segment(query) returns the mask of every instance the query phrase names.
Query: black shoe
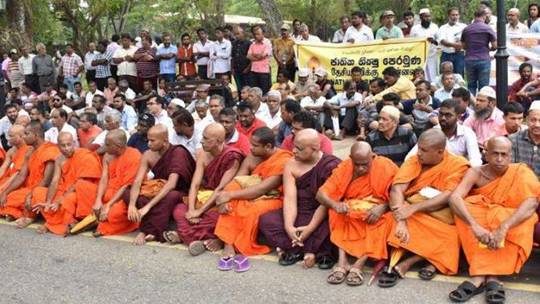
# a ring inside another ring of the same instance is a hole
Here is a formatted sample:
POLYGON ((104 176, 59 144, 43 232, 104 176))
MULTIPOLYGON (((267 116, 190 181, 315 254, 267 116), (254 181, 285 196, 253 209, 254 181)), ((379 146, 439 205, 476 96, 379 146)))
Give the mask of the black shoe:
POLYGON ((282 266, 288 266, 296 264, 298 262, 303 260, 303 254, 301 253, 296 253, 284 252, 279 259, 279 264, 282 266))
POLYGON ((332 268, 336 262, 331 256, 327 255, 322 255, 324 256, 319 256, 316 261, 318 265, 318 268, 323 270, 327 270, 332 268))

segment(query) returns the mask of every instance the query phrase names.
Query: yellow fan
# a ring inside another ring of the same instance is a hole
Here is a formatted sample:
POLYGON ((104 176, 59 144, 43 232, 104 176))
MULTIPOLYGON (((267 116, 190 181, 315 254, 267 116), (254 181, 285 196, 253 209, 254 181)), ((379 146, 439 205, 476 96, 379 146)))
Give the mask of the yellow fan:
POLYGON ((394 248, 391 255, 389 264, 387 272, 390 273, 391 273, 393 268, 397 265, 402 256, 404 255, 405 251, 403 248, 394 248))
POLYGON ((91 214, 86 217, 74 226, 72 228, 70 231, 70 234, 75 234, 83 230, 89 226, 97 222, 97 219, 93 212, 91 214))

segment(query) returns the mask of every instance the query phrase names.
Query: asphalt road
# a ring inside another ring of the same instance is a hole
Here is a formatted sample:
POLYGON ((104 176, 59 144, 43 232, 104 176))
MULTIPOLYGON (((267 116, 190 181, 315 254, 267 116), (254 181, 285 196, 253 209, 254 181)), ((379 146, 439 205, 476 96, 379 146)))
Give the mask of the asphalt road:
MULTIPOLYGON (((216 269, 217 255, 208 253, 194 258, 181 246, 172 247, 151 245, 136 247, 129 243, 130 237, 120 237, 113 239, 96 239, 84 235, 65 238, 49 235, 38 235, 34 229, 19 230, 0 221, 0 272, 2 276, 0 287, 0 303, 180 303, 187 301, 194 303, 394 303, 448 303, 447 293, 456 287, 461 278, 439 277, 437 281, 426 283, 416 279, 408 278, 402 281, 394 288, 389 290, 381 289, 376 286, 366 287, 331 286, 325 282, 328 272, 316 269, 304 270, 298 264, 285 269, 275 263, 275 256, 265 256, 252 259, 252 269, 245 273, 221 272, 216 269)), ((507 292, 508 303, 537 303, 540 299, 540 286, 516 284, 507 292), (523 286, 536 292, 522 292, 523 286)), ((479 295, 472 303, 484 303, 483 296, 479 295)))

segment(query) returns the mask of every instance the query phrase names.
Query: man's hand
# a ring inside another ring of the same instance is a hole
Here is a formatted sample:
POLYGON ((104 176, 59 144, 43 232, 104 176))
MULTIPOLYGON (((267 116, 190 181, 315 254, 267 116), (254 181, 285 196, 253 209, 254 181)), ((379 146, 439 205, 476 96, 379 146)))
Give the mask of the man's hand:
POLYGON ((471 226, 472 231, 474 235, 478 240, 480 242, 486 245, 489 245, 490 241, 492 238, 492 236, 490 232, 484 228, 477 224, 471 226))
POLYGON ((221 192, 216 195, 216 197, 215 202, 218 206, 229 202, 231 198, 230 194, 228 192, 224 191, 221 192))
POLYGON ((105 204, 104 206, 103 204, 99 211, 100 212, 95 215, 97 216, 99 221, 102 222, 103 222, 107 221, 108 217, 108 214, 110 210, 110 204, 105 204))
POLYGON ((25 199, 25 209, 29 211, 33 210, 32 209, 32 194, 33 193, 29 192, 25 199))
POLYGON ((371 208, 367 213, 365 220, 369 225, 375 224, 386 211, 387 209, 386 205, 380 204, 371 208))
POLYGON ((397 237, 402 243, 407 244, 409 240, 409 236, 410 237, 407 225, 405 221, 398 221, 396 226, 395 237, 397 237))
POLYGON ((59 209, 60 205, 60 203, 57 199, 57 201, 49 205, 49 209, 53 212, 55 212, 59 209))
POLYGON ((218 208, 218 212, 221 214, 228 214, 231 210, 231 209, 228 203, 224 203, 217 206, 219 206, 218 208))
POLYGON ((149 204, 147 204, 147 205, 140 209, 139 210, 140 219, 141 221, 143 217, 150 211, 149 204))
POLYGON ((347 203, 343 202, 338 202, 338 203, 333 205, 332 208, 333 209, 339 214, 345 214, 349 212, 349 207, 347 203))
POLYGON ((2 193, 0 193, 0 207, 4 207, 7 201, 7 195, 4 190, 3 192, 2 190, 2 193))
POLYGON ((299 246, 303 246, 303 242, 312 234, 313 230, 309 225, 305 226, 296 227, 297 243, 299 246))
POLYGON ((393 211, 393 215, 396 221, 403 221, 407 219, 413 214, 416 212, 416 208, 412 205, 405 204, 393 211))
POLYGON ((95 216, 99 218, 100 213, 103 206, 103 204, 101 200, 96 200, 96 201, 93 206, 93 212, 95 216))
POLYGON ((501 245, 504 241, 506 237, 508 231, 505 227, 501 226, 499 226, 492 234, 492 236, 488 245, 488 248, 494 250, 501 248, 501 245))
POLYGON ((186 212, 185 217, 191 224, 196 224, 200 222, 201 220, 200 218, 201 214, 199 210, 188 210, 188 212, 186 212))
POLYGON ((136 207, 135 205, 129 205, 128 210, 128 220, 132 222, 140 222, 140 216, 139 211, 136 207))

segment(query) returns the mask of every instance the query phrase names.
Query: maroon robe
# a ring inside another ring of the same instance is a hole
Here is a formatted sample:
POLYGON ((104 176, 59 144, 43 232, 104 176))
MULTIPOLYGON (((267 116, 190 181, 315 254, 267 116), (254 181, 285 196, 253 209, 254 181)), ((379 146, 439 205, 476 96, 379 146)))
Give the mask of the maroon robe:
MULTIPOLYGON (((318 256, 331 255, 333 246, 330 240, 330 233, 328 221, 326 218, 309 237, 304 242, 304 247, 292 247, 292 241, 285 230, 283 213, 283 209, 279 209, 265 214, 260 218, 259 227, 260 231, 265 237, 271 247, 278 247, 286 252, 307 253, 314 253, 318 256)), ((295 222, 295 227, 305 226, 309 224, 316 210, 321 205, 315 198, 318 190, 330 176, 332 172, 340 163, 340 159, 332 155, 324 154, 317 164, 310 170, 296 179, 297 197, 297 216, 295 222)))
MULTIPOLYGON (((180 238, 185 244, 189 244, 194 241, 201 240, 217 239, 214 233, 215 228, 219 215, 217 211, 212 209, 205 212, 201 217, 201 221, 196 224, 191 224, 185 217, 189 207, 185 204, 178 204, 174 210, 173 215, 177 225, 177 231, 180 238)), ((212 160, 205 169, 201 189, 208 190, 214 190, 218 187, 225 172, 231 168, 237 160, 240 164, 244 157, 242 152, 239 149, 225 146, 221 154, 212 160)))
MULTIPOLYGON (((170 174, 175 173, 179 175, 178 181, 174 190, 171 191, 142 218, 140 225, 140 231, 155 236, 157 241, 164 242, 163 233, 167 228, 173 211, 176 205, 181 203, 183 197, 188 193, 191 181, 195 168, 195 161, 188 150, 182 146, 171 146, 162 156, 151 170, 154 175, 154 179, 162 179, 167 180, 170 174)), ((138 209, 142 208, 151 200, 139 195, 136 204, 138 209)), ((130 186, 123 194, 124 201, 129 202, 130 186)))

